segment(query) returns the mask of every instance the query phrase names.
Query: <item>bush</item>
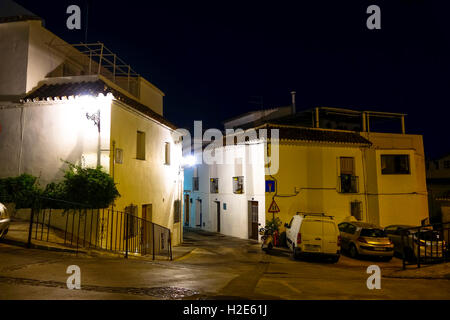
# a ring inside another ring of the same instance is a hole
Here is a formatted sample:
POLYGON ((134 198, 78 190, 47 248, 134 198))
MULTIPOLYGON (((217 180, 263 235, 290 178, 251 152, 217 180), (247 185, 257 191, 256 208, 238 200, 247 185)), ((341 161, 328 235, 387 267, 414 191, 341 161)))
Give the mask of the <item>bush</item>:
POLYGON ((45 191, 46 197, 64 201, 79 204, 79 207, 83 207, 95 209, 106 208, 114 202, 120 195, 112 178, 107 173, 103 171, 102 167, 92 168, 82 168, 81 166, 68 163, 69 169, 65 172, 64 179, 61 183, 48 185, 45 191))
POLYGON ((13 178, 0 179, 0 202, 9 203, 15 203, 17 209, 26 208, 32 208, 35 200, 40 199, 39 207, 58 209, 81 208, 99 209, 109 207, 120 195, 113 180, 108 174, 103 171, 102 167, 94 168, 83 168, 80 166, 68 163, 69 167, 64 176, 64 180, 58 183, 49 183, 43 191, 37 183, 38 179, 31 175, 26 174, 13 178))
POLYGON ((28 208, 32 208, 34 199, 41 194, 41 190, 37 184, 38 178, 28 174, 24 174, 20 176, 12 178, 0 179, 0 201, 7 203, 15 203, 17 209, 28 208))
POLYGON ((271 220, 268 220, 266 223, 266 228, 272 235, 275 231, 279 231, 279 228, 282 224, 282 222, 280 218, 277 217, 271 220))

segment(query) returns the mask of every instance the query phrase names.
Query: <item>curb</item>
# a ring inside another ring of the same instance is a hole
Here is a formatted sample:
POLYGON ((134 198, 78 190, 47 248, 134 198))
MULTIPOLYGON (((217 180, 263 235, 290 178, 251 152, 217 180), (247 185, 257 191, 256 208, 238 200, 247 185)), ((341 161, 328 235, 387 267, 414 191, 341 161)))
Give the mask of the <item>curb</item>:
MULTIPOLYGON (((82 250, 66 249, 53 247, 49 246, 39 245, 31 243, 31 245, 30 249, 35 249, 49 251, 64 253, 73 253, 77 254, 79 253, 86 254, 88 253, 82 250)), ((28 244, 27 243, 11 239, 4 239, 0 242, 7 244, 21 247, 28 248, 28 244)))
POLYGON ((450 274, 445 275, 440 277, 426 276, 412 276, 394 275, 384 275, 383 278, 395 279, 414 280, 450 280, 450 274))
POLYGON ((174 258, 173 258, 172 262, 180 261, 181 260, 185 258, 191 254, 194 253, 192 252, 198 248, 193 248, 184 254, 178 257, 174 258))

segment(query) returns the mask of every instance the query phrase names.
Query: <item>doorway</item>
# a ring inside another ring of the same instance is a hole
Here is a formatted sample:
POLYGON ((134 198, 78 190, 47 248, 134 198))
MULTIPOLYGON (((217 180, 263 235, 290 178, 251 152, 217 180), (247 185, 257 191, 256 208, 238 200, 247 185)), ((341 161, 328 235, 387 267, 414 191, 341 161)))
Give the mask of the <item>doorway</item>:
POLYGON ((201 228, 202 226, 202 201, 201 199, 197 199, 196 202, 196 226, 201 228))
POLYGON ((190 197, 187 193, 185 196, 184 203, 184 222, 185 226, 189 226, 190 222, 190 197))
POLYGON ((249 239, 255 240, 259 240, 258 233, 258 229, 259 225, 258 220, 259 222, 258 215, 258 202, 256 201, 249 201, 248 204, 248 229, 249 239))
POLYGON ((215 202, 217 207, 217 232, 220 233, 221 231, 221 206, 220 202, 215 202))

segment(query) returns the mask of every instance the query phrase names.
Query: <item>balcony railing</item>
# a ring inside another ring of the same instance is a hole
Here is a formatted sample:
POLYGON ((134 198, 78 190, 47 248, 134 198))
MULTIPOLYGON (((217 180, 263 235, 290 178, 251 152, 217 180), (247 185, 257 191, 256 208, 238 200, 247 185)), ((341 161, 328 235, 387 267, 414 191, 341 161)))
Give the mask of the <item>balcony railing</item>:
POLYGON ((342 175, 338 177, 338 192, 341 193, 348 194, 352 194, 359 193, 359 178, 358 176, 348 175, 342 175))

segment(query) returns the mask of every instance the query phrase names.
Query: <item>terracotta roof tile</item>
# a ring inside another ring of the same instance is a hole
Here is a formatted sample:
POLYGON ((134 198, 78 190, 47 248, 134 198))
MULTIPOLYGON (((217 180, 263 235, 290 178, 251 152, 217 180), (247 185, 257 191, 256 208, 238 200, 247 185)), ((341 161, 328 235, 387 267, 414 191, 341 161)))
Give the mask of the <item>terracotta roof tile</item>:
POLYGON ((101 80, 90 82, 79 82, 71 83, 49 84, 45 84, 38 88, 23 99, 24 101, 31 100, 45 100, 49 98, 58 98, 74 96, 91 95, 97 96, 100 94, 108 95, 106 94, 110 93, 118 100, 138 111, 163 124, 173 129, 177 129, 177 127, 165 118, 141 103, 108 86, 106 83, 101 80))

